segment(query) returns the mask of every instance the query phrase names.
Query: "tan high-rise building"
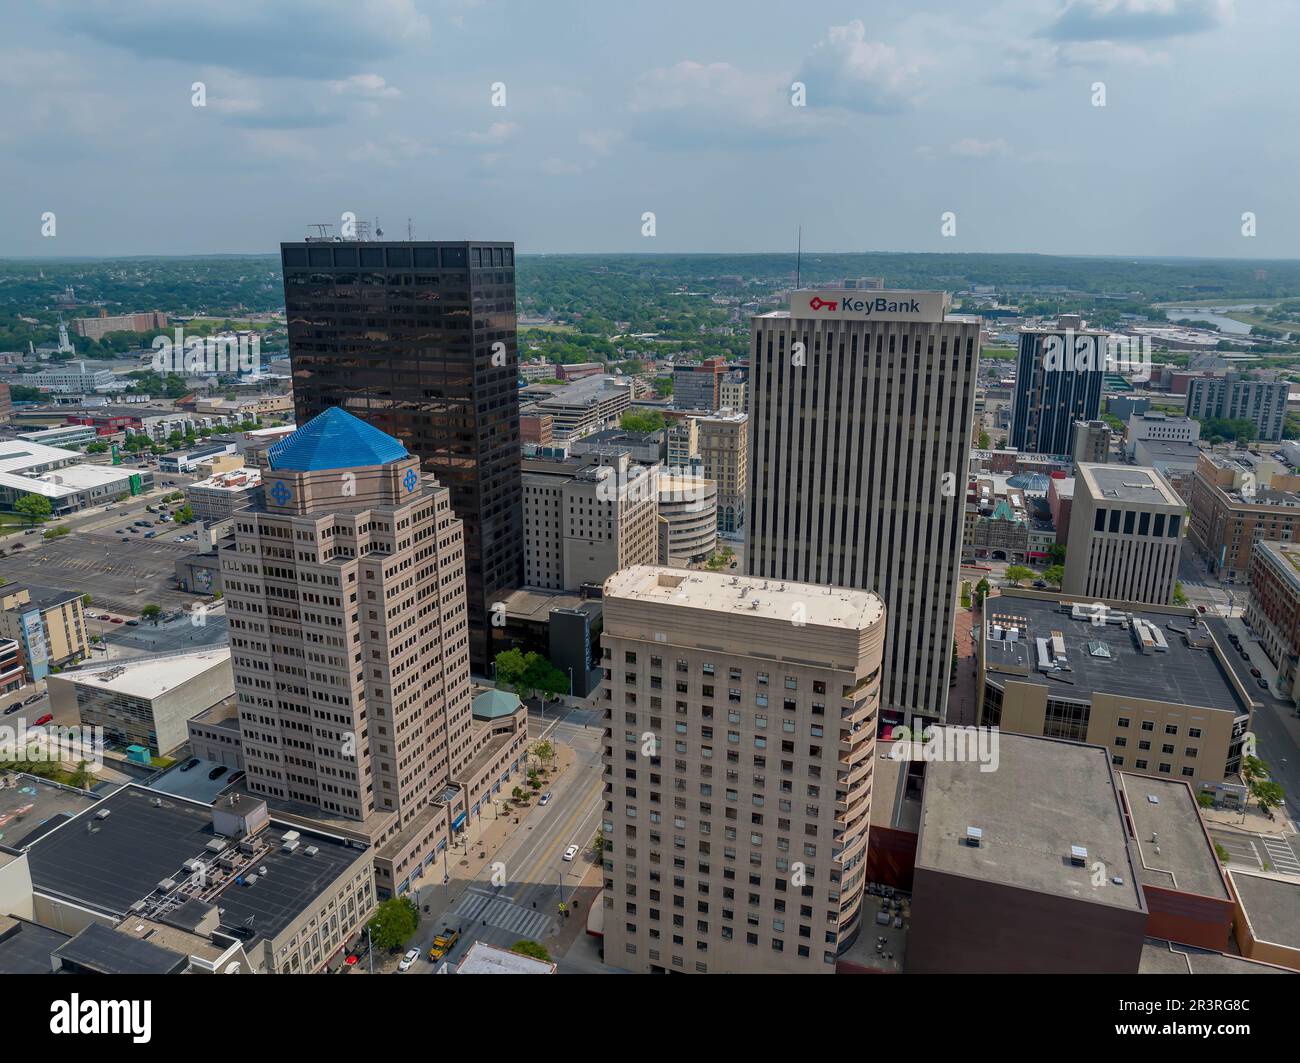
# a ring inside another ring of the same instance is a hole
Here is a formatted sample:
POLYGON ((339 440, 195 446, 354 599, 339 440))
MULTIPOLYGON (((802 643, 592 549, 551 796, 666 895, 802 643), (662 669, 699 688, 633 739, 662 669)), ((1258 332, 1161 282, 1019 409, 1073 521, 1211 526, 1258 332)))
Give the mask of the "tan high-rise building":
POLYGON ((735 533, 743 528, 748 504, 748 437, 749 417, 746 413, 724 408, 714 415, 697 419, 699 452, 704 477, 717 483, 717 530, 721 533, 735 533))
POLYGON ((671 424, 667 430, 667 465, 670 470, 686 470, 699 454, 698 418, 686 417, 671 424))
POLYGON ((464 819, 463 794, 450 784, 474 754, 462 522, 453 514, 448 493, 397 440, 333 406, 270 449, 263 503, 238 511, 220 553, 247 787, 278 807, 326 816, 368 836, 376 847, 377 885, 381 893, 395 893, 426 865, 464 819))
POLYGON ((837 955, 855 939, 864 918, 865 868, 885 624, 885 606, 870 592, 648 566, 622 570, 605 582, 603 646, 605 669, 604 941, 606 963, 641 972, 732 973, 833 973, 837 955))
POLYGON ((522 469, 524 501, 525 586, 554 590, 576 590, 585 584, 599 584, 619 568, 656 561, 659 553, 658 506, 659 464, 647 466, 632 462, 627 453, 604 454, 596 452, 562 461, 524 458, 522 469))
POLYGON ((884 720, 893 724, 914 713, 931 720, 945 716, 951 666, 966 479, 980 343, 978 318, 949 316, 946 292, 875 292, 797 290, 790 294, 790 309, 759 315, 752 320, 750 390, 750 498, 746 567, 755 576, 872 589, 882 596, 890 617, 884 657, 884 720))
POLYGON ((1143 467, 1082 463, 1077 464, 1069 536, 1062 589, 1066 593, 1094 599, 1107 599, 1163 605, 1172 603, 1178 572, 1185 505, 1156 469, 1143 467))
POLYGON ((719 398, 720 408, 732 410, 738 412, 747 412, 747 401, 748 389, 742 373, 732 371, 722 378, 719 384, 719 398))

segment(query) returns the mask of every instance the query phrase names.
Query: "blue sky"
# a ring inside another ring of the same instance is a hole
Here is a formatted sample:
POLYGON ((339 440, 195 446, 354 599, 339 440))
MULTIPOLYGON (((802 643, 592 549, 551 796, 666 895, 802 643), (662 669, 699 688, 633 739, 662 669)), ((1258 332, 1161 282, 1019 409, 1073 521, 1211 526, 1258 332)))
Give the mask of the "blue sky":
POLYGON ((788 248, 800 223, 809 249, 1295 257, 1300 246, 1298 82, 1293 42, 1300 36, 1300 6, 1285 0, 878 0, 868 3, 754 0, 225 0, 37 0, 8 8, 0 58, 0 255, 90 255, 267 251, 349 211, 404 236, 409 218, 417 238, 513 239, 522 251, 757 251, 788 248), (41 214, 55 212, 57 236, 41 237, 41 214), (205 84, 206 107, 192 106, 192 83, 205 84), (956 235, 940 235, 944 212, 956 214, 956 235), (1241 216, 1255 214, 1256 236, 1243 237, 1241 216), (804 84, 806 106, 792 106, 792 83, 804 84), (645 211, 655 212, 655 236, 641 235, 645 211), (492 105, 495 84, 504 84, 505 106, 492 105))

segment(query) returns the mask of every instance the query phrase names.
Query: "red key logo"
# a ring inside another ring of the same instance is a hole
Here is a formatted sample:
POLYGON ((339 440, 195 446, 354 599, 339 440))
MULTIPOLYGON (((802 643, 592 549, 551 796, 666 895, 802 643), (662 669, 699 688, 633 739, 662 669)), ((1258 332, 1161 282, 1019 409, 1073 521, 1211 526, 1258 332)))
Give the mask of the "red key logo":
POLYGON ((819 297, 813 297, 809 303, 810 310, 818 310, 825 308, 833 311, 837 309, 838 301, 830 301, 824 300, 819 297))

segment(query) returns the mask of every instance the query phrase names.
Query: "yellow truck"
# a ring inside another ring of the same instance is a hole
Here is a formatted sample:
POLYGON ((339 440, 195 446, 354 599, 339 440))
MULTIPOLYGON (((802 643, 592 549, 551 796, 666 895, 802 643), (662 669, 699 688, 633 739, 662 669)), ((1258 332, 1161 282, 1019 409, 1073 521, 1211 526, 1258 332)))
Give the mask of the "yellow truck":
POLYGON ((428 962, 437 962, 441 960, 448 954, 460 938, 460 932, 449 927, 444 927, 435 937, 428 954, 428 962))

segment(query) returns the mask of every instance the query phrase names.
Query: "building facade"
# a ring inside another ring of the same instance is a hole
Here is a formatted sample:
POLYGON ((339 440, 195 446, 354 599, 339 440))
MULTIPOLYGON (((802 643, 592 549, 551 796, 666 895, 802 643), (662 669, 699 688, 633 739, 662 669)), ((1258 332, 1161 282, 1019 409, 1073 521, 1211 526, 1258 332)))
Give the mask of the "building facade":
POLYGON ((81 592, 27 584, 0 587, 0 638, 12 639, 20 645, 28 680, 39 680, 48 675, 52 667, 58 667, 86 658, 91 651, 81 592))
POLYGON ((660 564, 684 566, 706 560, 714 553, 717 541, 717 516, 718 494, 716 483, 697 475, 662 472, 658 478, 658 559, 660 564))
POLYGON ((1300 476, 1287 471, 1277 463, 1249 452, 1203 452, 1198 455, 1189 504, 1189 539, 1201 554, 1210 572, 1227 583, 1248 583, 1255 542, 1263 540, 1285 542, 1300 541, 1300 476))
POLYGON ((297 425, 336 405, 398 439, 450 493, 453 510, 463 522, 472 666, 485 675, 494 650, 491 610, 523 579, 523 554, 514 247, 509 243, 452 242, 312 241, 282 245, 287 323, 297 425))
POLYGON ((1277 671, 1276 694, 1300 702, 1300 599, 1300 543, 1261 541, 1254 542, 1250 578, 1250 588, 1245 616, 1251 630, 1277 671))
POLYGON ((750 505, 745 570, 753 576, 872 589, 882 596, 891 619, 886 636, 884 675, 885 722, 894 723, 913 713, 940 720, 947 708, 966 483, 980 342, 978 319, 950 316, 945 292, 888 292, 866 299, 849 292, 795 291, 788 309, 754 317, 751 335, 750 505))
POLYGON ((718 358, 709 358, 699 364, 673 365, 673 405, 680 410, 714 411, 720 407, 719 385, 727 372, 725 360, 718 358))
POLYGON ((1187 413, 1189 417, 1201 419, 1249 420, 1256 425, 1259 440, 1271 442, 1281 440, 1285 422, 1286 406, 1290 384, 1286 380, 1245 377, 1237 373, 1228 373, 1223 376, 1199 376, 1188 380, 1187 399, 1187 413))
POLYGON ((600 584, 619 568, 656 561, 658 553, 658 465, 647 466, 633 463, 627 454, 606 455, 596 454, 565 460, 524 459, 523 469, 525 549, 525 586, 553 590, 576 590, 585 584, 600 584))
POLYGON ((1050 454, 1073 455, 1074 422, 1098 420, 1100 414, 1102 389, 1105 374, 1106 332, 1067 327, 1024 329, 1020 331, 1015 390, 1013 400, 1010 445, 1018 450, 1050 454))
POLYGON ((1071 524, 1062 590, 1094 600, 1107 599, 1163 605, 1172 602, 1177 579, 1186 505, 1156 469, 1082 463, 1077 466, 1070 519, 1071 524))
POLYGON ((717 484, 717 531, 722 534, 736 534, 744 528, 748 505, 748 439, 749 417, 746 413, 724 408, 714 415, 695 419, 698 430, 698 445, 703 475, 717 484))
POLYGON ((865 920, 865 865, 885 623, 883 603, 867 592, 638 566, 613 575, 604 587, 605 734, 604 937, 607 961, 632 971, 695 973, 833 973, 837 956, 854 942, 865 920))

